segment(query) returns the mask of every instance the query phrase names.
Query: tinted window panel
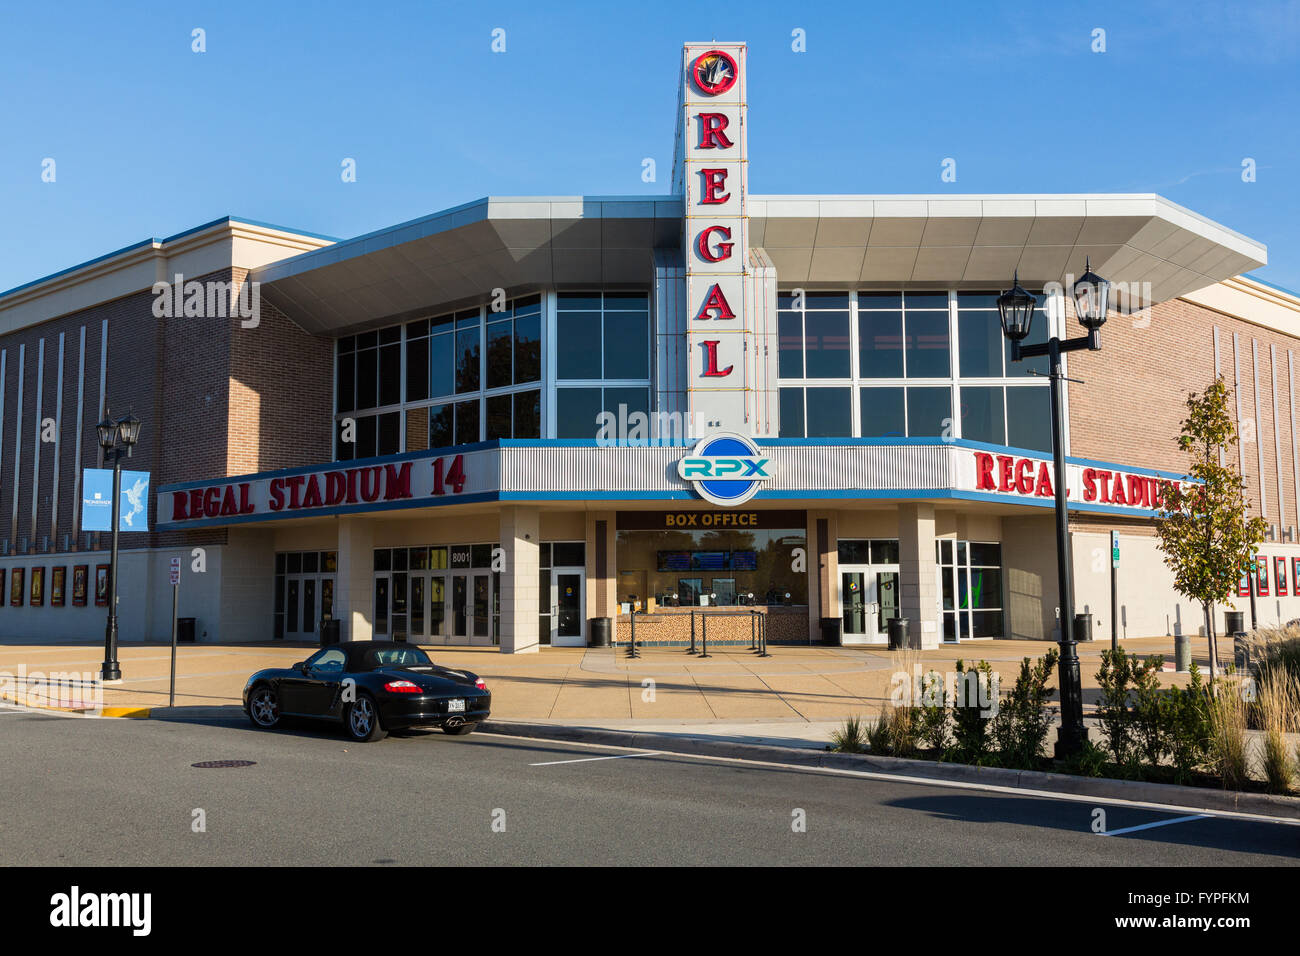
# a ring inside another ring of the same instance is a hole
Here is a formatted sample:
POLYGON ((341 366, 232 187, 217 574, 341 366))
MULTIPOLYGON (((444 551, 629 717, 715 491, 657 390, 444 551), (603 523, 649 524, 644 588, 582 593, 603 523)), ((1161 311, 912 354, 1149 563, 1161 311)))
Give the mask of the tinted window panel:
POLYGON ((947 293, 915 293, 909 292, 904 295, 905 309, 910 310, 947 310, 949 306, 947 293))
POLYGON ((783 378, 803 378, 803 341, 802 314, 798 312, 779 312, 778 317, 779 357, 779 376, 783 378))
POLYGON ((848 293, 826 292, 806 292, 804 299, 806 310, 849 310, 849 297, 848 293))
POLYGON ((648 412, 648 389, 630 387, 628 388, 608 388, 604 390, 604 409, 620 417, 620 405, 626 405, 628 417, 637 412, 648 412))
POLYGON ((540 391, 533 390, 513 394, 514 410, 514 432, 513 437, 519 439, 537 439, 541 437, 540 416, 540 391))
POLYGON ((606 311, 648 311, 648 294, 639 292, 628 292, 624 293, 606 293, 604 297, 604 306, 606 311))
POLYGON ((400 429, 401 413, 393 412, 378 416, 378 440, 377 455, 392 455, 397 454, 401 451, 400 442, 400 429))
POLYGON ((950 373, 948 316, 946 312, 913 312, 909 310, 905 316, 906 352, 906 373, 908 377, 947 377, 950 373))
POLYGON ((372 457, 376 456, 377 424, 376 417, 372 415, 357 419, 356 436, 356 447, 354 457, 359 459, 372 457))
POLYGON ((380 359, 380 389, 379 404, 383 406, 401 404, 401 344, 383 346, 379 351, 380 359))
POLYGON ((431 407, 430 412, 429 437, 429 447, 433 449, 447 447, 454 445, 454 413, 452 404, 445 404, 431 407))
POLYGON ((512 352, 513 338, 512 321, 506 321, 491 323, 487 326, 487 389, 510 386, 512 382, 512 352))
POLYGON ((628 313, 612 313, 605 316, 604 348, 605 352, 604 379, 648 379, 649 345, 648 314, 628 313))
POLYGON ((478 328, 456 332, 456 392, 459 393, 479 390, 480 384, 480 333, 478 328))
POLYGON ((449 395, 454 392, 454 336, 450 334, 433 335, 429 341, 430 389, 430 397, 449 395))
POLYGON ((858 310, 886 310, 899 311, 902 307, 902 293, 876 292, 860 292, 858 296, 858 310))
POLYGON ((1050 452, 1052 448, 1050 404, 1050 396, 1048 387, 1007 387, 1007 444, 1013 447, 1050 452))
POLYGON ((804 401, 802 388, 781 388, 779 392, 780 400, 780 437, 804 437, 804 401))
POLYGON ((336 410, 340 412, 352 411, 355 407, 355 353, 342 354, 338 357, 336 375, 336 410))
POLYGON ((867 438, 880 437, 906 437, 904 410, 904 388, 899 388, 864 388, 860 390, 860 411, 861 437, 867 438))
POLYGON ((1002 375, 1003 337, 998 313, 985 311, 959 313, 958 321, 959 349, 959 372, 962 377, 998 377, 1002 375))
POLYGON ((805 400, 807 404, 807 437, 850 437, 852 433, 850 400, 851 390, 846 388, 809 388, 805 390, 805 400))
POLYGON ((912 387, 907 389, 908 432, 910 437, 928 437, 943 436, 946 428, 951 435, 951 391, 945 387, 912 387))
POLYGON ((469 401, 456 403, 455 408, 456 444, 467 444, 480 441, 480 429, 479 425, 480 411, 480 403, 477 399, 469 401))
POLYGON ((558 438, 593 439, 598 435, 597 419, 602 405, 601 390, 597 388, 563 388, 556 391, 557 410, 556 415, 556 433, 558 438))
POLYGON ((540 314, 534 314, 514 320, 514 382, 518 384, 539 381, 541 377, 540 364, 541 349, 540 326, 540 314))
POLYGON ((357 367, 357 380, 356 409, 366 409, 376 407, 378 395, 378 354, 376 350, 367 350, 356 353, 357 367))
POLYGON ((428 398, 429 378, 429 345, 427 339, 417 339, 407 342, 407 401, 420 401, 428 398))
POLYGON ((806 375, 810 378, 846 378, 850 376, 850 354, 849 315, 848 311, 805 312, 806 360, 806 375))
POLYGON ((859 375, 864 378, 903 378, 903 346, 902 315, 900 311, 859 312, 859 375))
POLYGON ((557 317, 557 374, 560 379, 601 379, 601 317, 599 313, 569 312, 560 312, 557 317))
POLYGON ((486 431, 486 438, 490 440, 512 437, 512 416, 513 398, 510 394, 490 397, 486 401, 487 408, 486 431))
POLYGON ((561 311, 567 310, 588 311, 599 311, 602 307, 600 293, 559 293, 557 297, 557 309, 561 311))
POLYGON ((960 388, 962 437, 969 440, 999 444, 1005 444, 1003 417, 1003 391, 1001 387, 964 387, 960 388))

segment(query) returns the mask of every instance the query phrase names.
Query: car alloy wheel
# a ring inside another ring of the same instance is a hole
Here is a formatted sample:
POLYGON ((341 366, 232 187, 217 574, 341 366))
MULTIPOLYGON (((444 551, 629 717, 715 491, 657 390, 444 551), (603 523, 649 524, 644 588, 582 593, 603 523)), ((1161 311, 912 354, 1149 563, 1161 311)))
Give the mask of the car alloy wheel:
POLYGON ((386 735, 381 726, 376 705, 372 698, 362 693, 349 707, 346 718, 347 728, 353 739, 360 741, 370 741, 382 739, 386 735))
POLYGON ((268 687, 264 685, 255 689, 250 699, 249 712, 252 720, 258 727, 269 728, 273 727, 279 722, 280 716, 278 701, 274 692, 268 687))

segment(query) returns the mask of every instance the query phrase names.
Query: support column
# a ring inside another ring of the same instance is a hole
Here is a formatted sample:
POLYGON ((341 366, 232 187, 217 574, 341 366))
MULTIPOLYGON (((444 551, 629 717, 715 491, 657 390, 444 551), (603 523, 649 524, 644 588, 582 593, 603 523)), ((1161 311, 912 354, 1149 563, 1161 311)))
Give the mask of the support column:
POLYGON ((808 627, 810 643, 820 644, 822 640, 820 622, 823 617, 834 617, 840 613, 837 597, 838 571, 838 544, 837 511, 813 511, 809 510, 807 515, 808 593, 809 615, 808 627))
POLYGON ((586 562, 587 618, 610 617, 617 622, 618 614, 616 556, 617 544, 616 511, 594 511, 586 513, 586 562), (603 552, 604 558, 603 565, 599 559, 603 552))
POLYGON ((373 640, 373 522, 363 518, 340 518, 338 524, 337 565, 334 600, 335 615, 340 621, 341 640, 373 640))
POLYGON ((911 634, 919 634, 923 649, 938 648, 941 638, 939 623, 935 542, 935 510, 932 503, 908 503, 899 505, 900 581, 901 616, 908 618, 911 634))
POLYGON ((501 614, 500 653, 536 653, 539 649, 539 513, 536 507, 508 506, 500 510, 500 546, 503 552, 503 566, 500 573, 500 596, 501 614))

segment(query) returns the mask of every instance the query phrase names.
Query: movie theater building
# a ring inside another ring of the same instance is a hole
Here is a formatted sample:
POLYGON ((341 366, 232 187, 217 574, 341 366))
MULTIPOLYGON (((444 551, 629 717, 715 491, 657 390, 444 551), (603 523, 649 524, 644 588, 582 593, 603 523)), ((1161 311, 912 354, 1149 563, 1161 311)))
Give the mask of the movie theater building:
POLYGON ((1062 290, 1089 262, 1117 291, 1100 349, 1068 355, 1067 435, 1071 540, 1078 609, 1093 614, 1096 637, 1110 636, 1110 533, 1119 532, 1118 622, 1122 637, 1201 632, 1201 611, 1174 593, 1150 528, 1165 490, 1187 467, 1174 442, 1187 393, 1223 373, 1232 385, 1251 506, 1271 527, 1260 571, 1258 613, 1264 624, 1300 615, 1300 446, 1296 439, 1300 297, 1245 275, 1266 263, 1265 246, 1154 195, 769 195, 749 192, 749 102, 762 129, 763 78, 750 91, 743 44, 709 42, 682 49, 673 189, 663 196, 487 198, 345 241, 234 218, 135 245, 0 295, 0 636, 33 640, 89 639, 102 634, 107 600, 96 592, 108 536, 80 528, 81 471, 102 464, 93 424, 131 408, 144 426, 127 468, 151 474, 146 527, 123 531, 120 611, 123 640, 167 639, 171 616, 170 559, 183 558, 179 609, 205 641, 316 640, 324 620, 339 620, 342 637, 496 646, 506 653, 585 643, 606 618, 624 639, 633 608, 641 641, 688 642, 692 609, 710 612, 712 639, 749 639, 751 612, 764 615, 770 642, 821 642, 826 618, 844 645, 885 643, 888 620, 904 616, 925 645, 993 637, 1051 639, 1057 615, 1048 384, 1042 359, 1011 362, 994 300, 1016 275, 1042 302, 1029 341, 1081 333, 1062 290))

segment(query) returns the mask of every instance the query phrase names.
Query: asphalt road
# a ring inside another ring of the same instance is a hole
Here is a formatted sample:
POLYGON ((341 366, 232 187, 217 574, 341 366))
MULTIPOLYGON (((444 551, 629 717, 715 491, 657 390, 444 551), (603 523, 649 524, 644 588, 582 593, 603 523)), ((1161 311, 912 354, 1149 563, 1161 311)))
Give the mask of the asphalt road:
POLYGON ((263 733, 243 723, 93 720, 3 712, 0 719, 0 859, 8 865, 108 865, 589 864, 1126 865, 1133 866, 1294 864, 1300 857, 1300 826, 1210 817, 1185 820, 1189 813, 1036 797, 670 755, 627 757, 628 751, 478 734, 460 738, 421 732, 361 746, 310 725, 263 733), (207 760, 252 760, 254 766, 199 770, 190 765, 207 760), (1093 833, 1094 807, 1105 807, 1108 837, 1093 833), (194 833, 195 810, 201 810, 206 831, 194 833), (806 832, 793 830, 797 810, 803 810, 806 832))

